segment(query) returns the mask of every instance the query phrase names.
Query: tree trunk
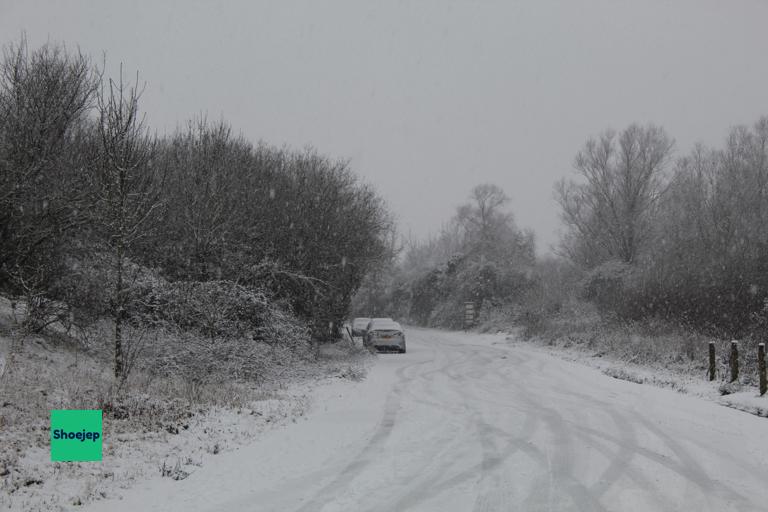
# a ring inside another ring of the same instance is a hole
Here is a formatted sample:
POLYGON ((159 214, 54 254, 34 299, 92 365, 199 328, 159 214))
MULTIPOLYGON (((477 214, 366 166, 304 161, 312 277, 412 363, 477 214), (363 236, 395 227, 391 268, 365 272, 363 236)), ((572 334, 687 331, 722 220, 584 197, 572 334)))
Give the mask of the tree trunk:
POLYGON ((116 269, 116 295, 114 316, 115 326, 115 354, 114 369, 115 379, 119 381, 123 374, 122 334, 122 329, 123 311, 124 307, 123 302, 123 258, 124 248, 122 239, 118 240, 116 253, 117 258, 116 269))

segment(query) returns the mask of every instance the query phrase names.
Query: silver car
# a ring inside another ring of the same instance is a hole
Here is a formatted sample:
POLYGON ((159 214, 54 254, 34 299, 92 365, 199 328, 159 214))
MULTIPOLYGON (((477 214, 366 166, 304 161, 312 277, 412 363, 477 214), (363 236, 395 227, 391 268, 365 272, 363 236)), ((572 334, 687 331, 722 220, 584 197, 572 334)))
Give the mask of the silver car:
POLYGON ((367 332, 364 340, 366 345, 381 351, 395 351, 401 353, 406 353, 406 341, 404 332, 400 324, 389 318, 376 318, 371 320, 367 327, 367 332))

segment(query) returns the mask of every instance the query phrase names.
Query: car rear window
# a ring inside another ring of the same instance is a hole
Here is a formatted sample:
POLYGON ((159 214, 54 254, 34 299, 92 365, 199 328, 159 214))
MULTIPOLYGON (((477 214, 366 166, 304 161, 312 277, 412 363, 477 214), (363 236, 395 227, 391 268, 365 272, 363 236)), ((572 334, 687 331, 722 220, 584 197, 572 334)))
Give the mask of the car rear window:
POLYGON ((382 322, 380 323, 375 323, 371 325, 371 330, 401 330, 399 325, 394 323, 386 322, 387 323, 382 322))

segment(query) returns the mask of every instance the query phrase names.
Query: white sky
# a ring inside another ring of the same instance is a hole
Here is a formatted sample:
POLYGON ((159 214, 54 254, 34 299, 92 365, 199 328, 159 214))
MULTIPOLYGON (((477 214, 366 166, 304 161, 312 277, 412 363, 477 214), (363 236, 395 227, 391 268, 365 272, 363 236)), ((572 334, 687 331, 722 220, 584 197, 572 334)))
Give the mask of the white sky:
POLYGON ((695 141, 719 145, 731 125, 753 122, 768 111, 768 0, 577 0, 473 1, 351 1, 109 2, 49 2, 0 0, 0 43, 12 42, 25 30, 32 45, 49 40, 65 42, 99 58, 103 51, 112 70, 121 61, 129 74, 137 69, 148 85, 142 102, 151 126, 163 133, 201 112, 215 120, 222 117, 251 140, 302 147, 311 144, 327 155, 350 158, 354 169, 381 192, 398 216, 402 231, 421 236, 437 231, 475 184, 496 182, 512 197, 512 208, 521 226, 536 230, 540 253, 557 240, 558 209, 552 198, 552 183, 570 173, 573 156, 587 138, 609 127, 620 130, 632 121, 661 123, 676 139, 678 152, 686 152, 695 141))

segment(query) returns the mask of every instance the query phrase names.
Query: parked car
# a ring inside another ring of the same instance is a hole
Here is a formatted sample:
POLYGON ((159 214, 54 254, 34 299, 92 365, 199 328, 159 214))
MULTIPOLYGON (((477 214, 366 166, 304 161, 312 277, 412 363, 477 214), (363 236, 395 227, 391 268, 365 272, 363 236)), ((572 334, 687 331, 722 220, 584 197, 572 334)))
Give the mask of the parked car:
POLYGON ((364 317, 360 317, 354 319, 352 323, 352 337, 365 337, 367 326, 371 320, 371 318, 364 317))
POLYGON ((366 326, 365 331, 366 333, 364 337, 364 342, 367 338, 367 334, 371 328, 373 324, 378 324, 395 322, 392 318, 386 317, 378 317, 369 319, 369 323, 366 326))
POLYGON ((402 353, 406 353, 406 341, 404 332, 400 324, 389 318, 373 318, 367 327, 367 332, 364 341, 365 345, 379 350, 388 351, 395 351, 402 353))

